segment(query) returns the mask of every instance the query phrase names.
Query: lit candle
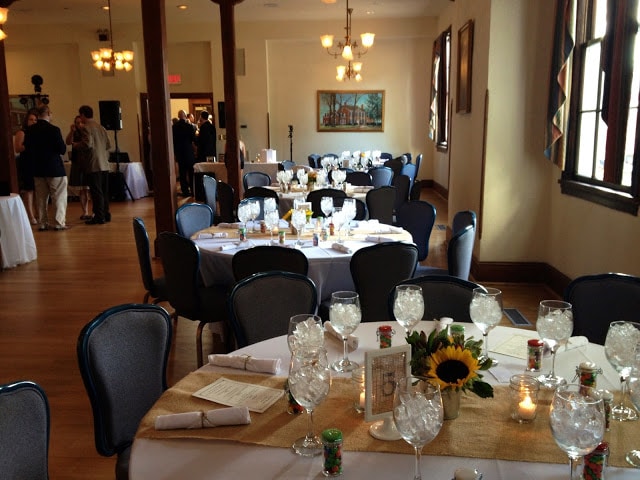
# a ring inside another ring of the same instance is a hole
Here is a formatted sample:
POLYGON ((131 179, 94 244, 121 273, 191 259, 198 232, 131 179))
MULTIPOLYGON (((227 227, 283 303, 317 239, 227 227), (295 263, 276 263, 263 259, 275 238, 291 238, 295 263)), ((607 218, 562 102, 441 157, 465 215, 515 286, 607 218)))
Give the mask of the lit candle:
POLYGON ((365 393, 363 390, 360 394, 359 401, 359 405, 363 410, 365 407, 365 393))
POLYGON ((536 413, 536 404, 532 400, 528 392, 525 397, 518 405, 518 412, 521 419, 526 420, 534 420, 536 413))

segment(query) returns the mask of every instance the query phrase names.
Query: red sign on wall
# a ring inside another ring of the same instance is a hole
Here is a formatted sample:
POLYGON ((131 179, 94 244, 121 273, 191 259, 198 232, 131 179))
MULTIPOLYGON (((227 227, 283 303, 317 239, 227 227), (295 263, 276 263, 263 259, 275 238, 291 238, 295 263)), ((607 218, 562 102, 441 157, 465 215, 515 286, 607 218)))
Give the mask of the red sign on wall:
POLYGON ((179 74, 169 74, 167 78, 168 80, 168 84, 171 85, 177 85, 181 84, 181 75, 179 74))

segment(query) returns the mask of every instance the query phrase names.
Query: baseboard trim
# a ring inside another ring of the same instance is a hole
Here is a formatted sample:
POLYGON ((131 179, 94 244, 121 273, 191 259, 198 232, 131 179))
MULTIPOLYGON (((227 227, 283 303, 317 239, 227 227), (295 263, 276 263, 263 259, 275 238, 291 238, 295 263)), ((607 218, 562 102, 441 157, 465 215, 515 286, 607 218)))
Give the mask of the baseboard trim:
POLYGON ((546 285, 561 297, 571 279, 555 268, 548 264, 543 262, 479 262, 474 258, 472 262, 471 275, 478 283, 487 282, 534 283, 541 283, 546 285))

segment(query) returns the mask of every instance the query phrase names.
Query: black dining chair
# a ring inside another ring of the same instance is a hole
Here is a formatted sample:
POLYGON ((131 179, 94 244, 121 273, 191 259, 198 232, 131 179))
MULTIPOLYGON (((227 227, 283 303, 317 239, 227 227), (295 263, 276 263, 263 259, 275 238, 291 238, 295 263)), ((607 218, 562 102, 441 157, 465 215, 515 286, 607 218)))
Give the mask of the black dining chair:
MULTIPOLYGON (((424 309, 423 320, 438 320, 444 317, 452 318, 456 322, 472 323, 469 310, 474 288, 482 288, 479 284, 448 275, 426 275, 401 281, 398 285, 411 284, 421 286, 424 303, 424 309)), ((395 317, 393 312, 394 296, 395 287, 390 293, 388 299, 389 314, 394 321, 395 317)))
POLYGON ((607 272, 609 273, 592 274, 580 276, 571 281, 564 293, 564 300, 570 303, 572 307, 574 326, 573 335, 586 336, 590 342, 604 345, 608 329, 611 322, 619 320, 626 320, 637 321, 640 310, 640 277, 621 273, 607 272))
POLYGON ((380 223, 391 225, 393 224, 393 217, 396 198, 396 187, 392 186, 385 186, 372 189, 366 193, 365 201, 370 219, 378 219, 380 223))
POLYGON ((198 231, 210 227, 214 222, 214 217, 213 210, 208 205, 199 203, 187 203, 179 207, 176 212, 175 217, 177 232, 184 237, 189 238, 198 231))
POLYGON ((269 198, 273 198, 276 200, 276 204, 279 204, 279 197, 276 191, 265 187, 251 187, 244 192, 244 198, 258 197, 269 198))
POLYGON ((419 200, 407 202, 398 209, 396 216, 396 225, 401 227, 406 230, 412 235, 413 241, 416 245, 418 249, 418 261, 421 262, 427 258, 429 251, 429 242, 435 221, 436 217, 436 208, 429 202, 419 200))
POLYGON ((48 459, 50 435, 50 409, 47 396, 41 386, 31 381, 17 381, 0 386, 0 477, 4 479, 49 480, 48 465, 48 459))
POLYGON ((373 186, 371 175, 369 173, 362 171, 355 171, 347 173, 346 178, 346 182, 352 185, 359 186, 373 186))
POLYGON ((215 177, 208 175, 204 175, 202 178, 204 193, 204 203, 208 205, 212 209, 215 219, 217 212, 217 191, 218 183, 215 177))
POLYGON ((369 169, 368 172, 371 176, 372 180, 372 185, 377 188, 384 186, 390 186, 394 177, 394 173, 392 169, 384 166, 380 166, 369 169))
POLYGON ((296 273, 280 271, 270 271, 255 274, 242 280, 235 285, 230 294, 229 301, 229 318, 235 337, 238 349, 270 338, 288 334, 289 320, 292 316, 305 313, 315 314, 317 306, 317 293, 315 284, 307 276, 296 273))
POLYGON ((217 185, 217 196, 219 209, 219 213, 214 217, 214 223, 217 224, 222 222, 231 223, 235 221, 235 201, 234 197, 235 193, 233 187, 227 183, 218 180, 217 185))
POLYGON ((232 270, 236 282, 241 280, 254 274, 269 271, 284 271, 307 275, 309 266, 308 260, 305 254, 300 250, 281 246, 271 245, 259 245, 254 247, 241 250, 234 254, 232 258, 232 270))
POLYGON ((76 351, 81 376, 90 401, 93 414, 95 446, 99 454, 106 457, 117 455, 116 468, 116 480, 128 480, 130 451, 140 421, 167 388, 166 370, 172 335, 171 318, 166 310, 156 305, 142 304, 124 304, 107 309, 83 327, 78 337, 76 351))
POLYGON ((400 172, 401 175, 404 175, 408 177, 410 181, 409 186, 409 192, 411 189, 415 181, 417 173, 417 168, 416 164, 410 163, 406 163, 402 168, 400 172))
POLYGON ((251 187, 263 186, 270 186, 272 181, 270 176, 266 173, 257 171, 252 171, 244 174, 242 179, 243 185, 245 191, 251 187))
POLYGON ((414 244, 401 242, 384 242, 357 250, 353 255, 350 262, 350 269, 356 290, 359 295, 363 322, 378 321, 386 321, 391 319, 388 310, 388 300, 389 294, 398 283, 412 277, 416 267, 418 250, 414 244))
POLYGON ((410 182, 410 178, 403 174, 401 174, 394 177, 392 181, 392 186, 396 188, 396 192, 395 199, 393 204, 393 208, 394 222, 395 224, 395 217, 399 208, 403 205, 409 200, 410 182))
POLYGON ((147 303, 151 297, 153 299, 152 303, 156 304, 167 300, 166 285, 164 276, 154 277, 152 269, 150 246, 148 234, 143 220, 139 217, 135 217, 132 222, 135 242, 143 284, 146 290, 142 303, 147 303))
POLYGON ((387 152, 381 152, 380 157, 381 160, 389 160, 393 158, 393 156, 391 153, 387 152))

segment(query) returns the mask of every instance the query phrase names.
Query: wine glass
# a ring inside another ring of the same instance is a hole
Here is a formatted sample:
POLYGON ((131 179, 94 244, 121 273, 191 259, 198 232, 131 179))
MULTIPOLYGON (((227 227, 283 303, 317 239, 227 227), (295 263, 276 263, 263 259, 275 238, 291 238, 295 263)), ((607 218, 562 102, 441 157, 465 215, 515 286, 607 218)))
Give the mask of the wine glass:
MULTIPOLYGON (((488 287, 478 287, 473 290, 472 298, 469 309, 471 318, 473 322, 480 330, 483 336, 483 354, 477 359, 483 362, 489 359, 488 334, 501 320, 503 310, 502 293, 499 289, 488 287)), ((492 365, 497 365, 499 360, 491 358, 492 365)))
POLYGON ((345 213, 346 220, 345 221, 346 228, 345 228, 347 236, 350 236, 350 231, 351 221, 354 220, 357 212, 356 207, 355 198, 345 198, 343 202, 342 208, 345 213))
POLYGON ((302 349, 311 350, 318 350, 324 346, 324 332, 322 324, 322 320, 319 316, 310 314, 299 314, 291 317, 289 323, 287 341, 289 349, 293 356, 294 351, 302 349))
POLYGON ((237 215, 239 220, 243 225, 246 230, 247 222, 250 218, 251 214, 250 207, 248 203, 243 203, 238 206, 238 208, 237 215))
POLYGON ((607 359, 620 375, 621 389, 622 393, 620 403, 612 408, 611 413, 611 418, 621 421, 630 421, 637 420, 638 416, 634 409, 626 406, 627 392, 627 381, 631 370, 635 363, 636 346, 640 340, 640 323, 625 321, 615 321, 610 324, 605 341, 604 348, 607 359))
POLYGON ((269 212, 277 210, 277 206, 276 199, 272 197, 265 197, 263 202, 263 206, 265 214, 269 212))
POLYGON ((250 214, 250 218, 252 222, 252 227, 255 227, 255 222, 256 218, 260 215, 260 211, 261 207, 259 201, 256 200, 254 201, 249 202, 250 214))
POLYGON ((348 291, 339 291, 333 293, 331 299, 329 315, 331 323, 335 331, 341 335, 343 342, 343 358, 334 362, 330 367, 337 372, 349 372, 360 366, 355 362, 348 360, 347 344, 348 336, 356 330, 361 320, 361 313, 359 296, 356 292, 348 291))
POLYGON ((331 380, 331 374, 328 363, 326 351, 323 347, 317 350, 298 349, 294 351, 288 378, 288 388, 297 403, 304 407, 308 415, 308 431, 307 435, 296 440, 292 446, 295 453, 304 456, 315 456, 321 454, 323 450, 322 440, 314 433, 313 418, 313 410, 328 396, 331 380))
POLYGON ((555 363, 556 353, 560 345, 569 339, 573 330, 573 326, 572 305, 567 302, 556 300, 542 300, 539 305, 536 327, 538 333, 542 339, 549 347, 551 351, 552 361, 551 371, 547 374, 540 375, 537 379, 545 388, 553 388, 566 383, 565 379, 555 374, 555 363))
POLYGON ((332 222, 338 235, 338 239, 337 240, 339 244, 343 242, 341 234, 341 230, 344 223, 346 219, 345 213, 343 211, 342 207, 335 207, 332 217, 332 222))
POLYGON ((333 197, 327 197, 329 196, 325 197, 322 197, 321 200, 321 204, 320 204, 322 212, 325 214, 325 218, 327 218, 333 213, 334 209, 333 197))
POLYGON ((279 223, 279 214, 277 210, 273 210, 265 213, 264 219, 266 228, 269 230, 270 236, 270 244, 273 244, 273 229, 277 227, 279 223))
POLYGON ((394 296, 393 313, 397 321, 405 330, 407 336, 411 335, 411 331, 422 319, 424 312, 424 299, 422 289, 419 285, 414 285, 406 284, 396 286, 394 292, 394 296))
MULTIPOLYGON (((631 371, 627 381, 628 385, 628 392, 632 402, 636 408, 640 411, 640 342, 636 346, 636 355, 635 366, 631 371)), ((636 449, 626 452, 626 461, 638 469, 640 466, 640 450, 636 449)))
POLYGON ((306 210, 301 208, 297 209, 294 209, 292 213, 291 220, 292 225, 296 228, 297 234, 297 239, 296 246, 301 246, 303 242, 301 240, 301 234, 303 229, 306 224, 306 210))
POLYGON ((443 406, 439 387, 425 380, 419 380, 415 384, 411 378, 402 378, 395 384, 393 416, 396 428, 404 440, 415 448, 415 467, 414 480, 422 480, 420 465, 422 448, 436 437, 443 424, 443 406))
POLYGON ((583 478, 578 468, 580 458, 591 452, 599 445, 603 438, 605 430, 605 417, 603 400, 597 391, 593 388, 575 384, 559 385, 554 394, 550 409, 550 424, 553 436, 558 446, 568 454, 570 461, 570 479, 575 480, 583 478))

